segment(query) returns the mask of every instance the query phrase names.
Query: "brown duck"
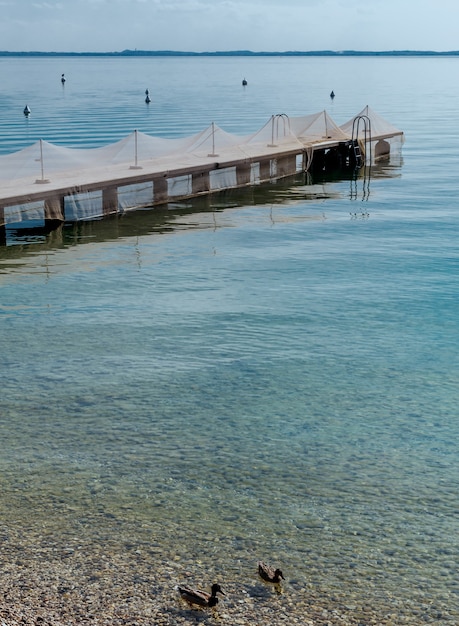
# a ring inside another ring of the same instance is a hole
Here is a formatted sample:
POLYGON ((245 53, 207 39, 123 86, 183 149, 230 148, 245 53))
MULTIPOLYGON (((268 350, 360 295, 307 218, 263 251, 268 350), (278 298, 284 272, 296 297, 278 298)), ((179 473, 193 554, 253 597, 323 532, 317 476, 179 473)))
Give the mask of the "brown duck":
POLYGON ((268 565, 262 561, 258 561, 258 572, 260 576, 264 581, 276 584, 279 584, 284 577, 280 569, 275 569, 268 565))
POLYGON ((213 584, 211 588, 211 593, 207 593, 207 592, 190 588, 191 587, 177 585, 176 588, 183 599, 191 605, 198 605, 204 607, 213 607, 217 605, 218 601, 216 594, 219 593, 225 595, 219 584, 213 584))

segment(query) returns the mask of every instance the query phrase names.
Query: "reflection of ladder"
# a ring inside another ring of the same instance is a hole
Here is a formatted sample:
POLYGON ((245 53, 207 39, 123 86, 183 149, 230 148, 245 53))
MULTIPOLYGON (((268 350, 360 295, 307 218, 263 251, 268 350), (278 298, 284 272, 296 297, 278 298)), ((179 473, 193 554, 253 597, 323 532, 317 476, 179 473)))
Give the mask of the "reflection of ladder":
POLYGON ((371 167, 364 167, 363 169, 359 168, 355 168, 353 175, 350 182, 350 199, 353 201, 357 200, 359 196, 359 180, 362 184, 361 195, 361 200, 366 201, 369 199, 370 193, 371 167))
POLYGON ((357 175, 357 167, 354 171, 354 172, 350 181, 350 199, 352 200, 356 200, 358 196, 357 175))
POLYGON ((361 115, 354 118, 352 130, 352 143, 354 154, 356 167, 359 168, 364 164, 365 158, 365 152, 368 143, 370 152, 369 157, 370 163, 371 165, 371 122, 368 116, 361 115), (363 125, 363 145, 359 141, 359 132, 361 122, 363 125), (363 149, 364 154, 362 156, 361 144, 363 149))

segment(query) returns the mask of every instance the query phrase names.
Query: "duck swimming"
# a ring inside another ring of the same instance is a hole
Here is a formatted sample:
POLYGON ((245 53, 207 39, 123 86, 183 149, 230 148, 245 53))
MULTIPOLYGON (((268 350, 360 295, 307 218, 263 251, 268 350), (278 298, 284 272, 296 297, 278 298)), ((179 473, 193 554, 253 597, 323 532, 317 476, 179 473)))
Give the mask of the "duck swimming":
POLYGON ((145 101, 147 104, 151 102, 151 99, 149 93, 149 89, 146 89, 145 93, 146 95, 145 101))
POLYGON ((275 569, 268 565, 262 561, 258 561, 258 572, 260 576, 264 581, 276 584, 279 584, 284 577, 280 569, 275 569))
POLYGON ((23 111, 24 114, 27 118, 30 115, 31 111, 31 110, 28 105, 26 105, 23 111))
POLYGON ((212 585, 210 594, 200 590, 196 590, 186 586, 181 586, 177 585, 176 588, 183 599, 191 605, 198 605, 204 607, 213 607, 217 605, 218 601, 216 594, 219 593, 225 595, 220 586, 220 585, 216 583, 212 585))

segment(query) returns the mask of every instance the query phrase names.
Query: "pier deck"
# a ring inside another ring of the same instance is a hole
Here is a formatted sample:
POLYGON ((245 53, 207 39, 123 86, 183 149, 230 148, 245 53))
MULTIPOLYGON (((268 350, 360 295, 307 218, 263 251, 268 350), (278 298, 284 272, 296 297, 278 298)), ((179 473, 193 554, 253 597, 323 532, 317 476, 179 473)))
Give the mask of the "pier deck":
POLYGON ((376 136, 357 141, 334 124, 324 113, 319 119, 324 127, 309 134, 293 133, 287 116, 273 117, 264 132, 239 142, 213 125, 208 132, 203 131, 192 144, 181 149, 174 144, 175 150, 170 154, 155 155, 156 145, 153 138, 135 133, 115 146, 110 153, 105 148, 79 151, 38 142, 30 148, 15 154, 0 157, 0 165, 3 173, 0 182, 0 226, 39 219, 47 221, 75 221, 93 219, 137 208, 151 206, 234 188, 248 186, 282 178, 313 169, 328 170, 356 166, 356 153, 374 143, 376 157, 390 156, 390 143, 393 138, 403 138, 403 133, 390 125, 376 136), (27 159, 27 168, 20 163, 22 152, 27 159), (279 132, 279 124, 284 125, 283 132, 279 132), (284 131, 287 118, 288 132, 284 131))

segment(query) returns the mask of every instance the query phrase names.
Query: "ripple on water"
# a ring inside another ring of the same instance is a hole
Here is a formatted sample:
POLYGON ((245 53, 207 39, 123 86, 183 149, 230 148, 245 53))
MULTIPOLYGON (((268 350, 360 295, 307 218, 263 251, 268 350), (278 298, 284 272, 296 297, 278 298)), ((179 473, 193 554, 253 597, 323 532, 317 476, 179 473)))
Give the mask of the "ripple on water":
MULTIPOLYGON (((103 226, 88 224, 62 231, 54 244, 29 252, 7 250, 2 258, 1 344, 3 362, 0 463, 3 620, 20 622, 12 607, 27 611, 30 624, 45 610, 56 625, 103 614, 107 624, 122 620, 192 624, 201 619, 176 602, 171 590, 178 581, 206 585, 218 579, 228 590, 221 612, 230 623, 323 624, 457 624, 457 586, 455 570, 459 554, 457 526, 457 355, 455 189, 443 160, 423 165, 429 153, 442 154, 403 106, 406 72, 394 101, 380 93, 388 112, 402 112, 414 133, 402 177, 372 178, 366 220, 349 217, 349 180, 315 188, 313 197, 305 184, 251 191, 242 201, 217 197, 213 209, 173 206, 176 218, 147 211, 103 226), (261 558, 279 564, 287 579, 283 595, 267 592, 256 577, 256 561, 261 558), (431 190, 443 188, 441 208, 431 190), (426 147, 416 157, 416 140, 426 147)), ((190 97, 164 80, 161 110, 143 103, 146 73, 129 62, 115 91, 105 91, 114 66, 89 64, 92 86, 73 63, 64 93, 58 83, 53 97, 34 102, 29 120, 9 111, 2 120, 2 152, 42 137, 71 146, 112 142, 133 129, 187 135, 215 121, 235 121, 232 129, 249 133, 286 93, 299 111, 305 102, 318 103, 322 72, 309 60, 314 87, 299 85, 296 72, 282 95, 253 101, 222 89, 212 108, 202 110, 203 93, 190 97), (108 93, 112 95, 105 107, 92 106, 108 93), (124 88, 131 76, 137 87, 124 88)), ((382 86, 398 79, 394 64, 389 75, 382 72, 382 86)), ((339 114, 360 109, 348 100, 339 114)), ((444 146, 449 164, 454 146, 444 146)))

